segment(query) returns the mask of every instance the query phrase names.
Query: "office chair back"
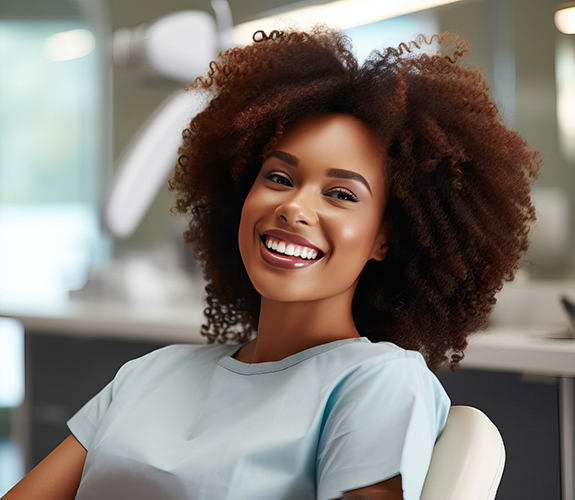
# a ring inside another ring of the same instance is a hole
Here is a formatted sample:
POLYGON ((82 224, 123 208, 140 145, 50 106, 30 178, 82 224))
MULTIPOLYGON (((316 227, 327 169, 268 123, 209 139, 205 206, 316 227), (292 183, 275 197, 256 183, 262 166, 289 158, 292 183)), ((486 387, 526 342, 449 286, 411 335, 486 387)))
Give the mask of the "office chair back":
POLYGON ((425 482, 420 500, 494 500, 502 475, 505 462, 505 450, 503 441, 498 430, 485 414, 475 408, 467 406, 452 406, 444 429, 435 445, 430 466, 425 482))

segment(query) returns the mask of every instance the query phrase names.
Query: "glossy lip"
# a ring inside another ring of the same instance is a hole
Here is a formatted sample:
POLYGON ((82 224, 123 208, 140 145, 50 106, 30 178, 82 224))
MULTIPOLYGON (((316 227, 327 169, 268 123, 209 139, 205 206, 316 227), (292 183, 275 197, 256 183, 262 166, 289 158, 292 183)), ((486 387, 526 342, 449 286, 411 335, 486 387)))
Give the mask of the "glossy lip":
POLYGON ((318 251, 318 258, 314 260, 319 260, 319 258, 323 257, 324 253, 321 249, 310 243, 308 240, 301 236, 276 229, 271 229, 263 232, 261 236, 268 235, 282 240, 291 243, 301 246, 305 246, 314 250, 318 251))
POLYGON ((306 260, 296 257, 279 254, 272 252, 265 246, 261 238, 260 239, 260 249, 261 255, 264 261, 273 266, 285 269, 300 269, 317 263, 321 258, 318 253, 318 258, 311 260, 306 260))

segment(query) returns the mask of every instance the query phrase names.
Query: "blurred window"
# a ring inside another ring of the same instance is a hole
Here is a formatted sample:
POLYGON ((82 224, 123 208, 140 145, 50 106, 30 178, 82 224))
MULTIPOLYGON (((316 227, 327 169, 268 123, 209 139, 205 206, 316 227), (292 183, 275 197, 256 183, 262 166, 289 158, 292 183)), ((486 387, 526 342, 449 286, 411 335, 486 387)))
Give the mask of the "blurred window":
POLYGON ((36 301, 44 302, 65 297, 69 289, 81 287, 91 264, 106 258, 107 248, 100 230, 98 208, 100 193, 102 130, 100 109, 103 101, 100 68, 94 35, 87 24, 80 20, 0 20, 0 304, 36 301))

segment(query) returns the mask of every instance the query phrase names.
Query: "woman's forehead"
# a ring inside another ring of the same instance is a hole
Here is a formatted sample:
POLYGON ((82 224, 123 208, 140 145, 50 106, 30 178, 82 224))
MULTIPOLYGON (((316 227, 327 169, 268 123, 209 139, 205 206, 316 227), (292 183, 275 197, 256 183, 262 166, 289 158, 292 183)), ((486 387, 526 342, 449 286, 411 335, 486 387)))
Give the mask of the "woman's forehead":
POLYGON ((372 129, 361 120, 350 114, 336 113, 325 113, 306 117, 287 130, 272 150, 267 154, 266 159, 275 157, 295 167, 302 163, 307 167, 306 162, 311 162, 315 165, 320 164, 326 167, 346 167, 352 170, 361 170, 368 172, 370 176, 377 176, 384 173, 385 161, 384 151, 372 129))

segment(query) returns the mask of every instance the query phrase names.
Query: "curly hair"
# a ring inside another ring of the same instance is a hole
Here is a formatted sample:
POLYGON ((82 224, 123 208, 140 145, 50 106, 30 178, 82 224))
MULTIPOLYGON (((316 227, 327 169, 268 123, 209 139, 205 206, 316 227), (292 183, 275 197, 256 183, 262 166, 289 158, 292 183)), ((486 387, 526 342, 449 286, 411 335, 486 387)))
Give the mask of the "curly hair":
POLYGON ((373 50, 360 67, 347 35, 319 24, 305 32, 296 30, 255 32, 253 44, 221 52, 205 77, 198 77, 186 89, 203 93, 210 101, 184 131, 175 172, 168 186, 177 194, 173 211, 190 217, 184 240, 190 246, 206 281, 206 322, 200 331, 210 343, 245 342, 257 334, 261 297, 252 284, 239 254, 238 231, 242 206, 265 158, 288 129, 309 115, 327 112, 349 113, 369 126, 387 153, 390 190, 384 218, 392 224, 387 257, 382 261, 370 260, 365 267, 352 300, 352 313, 358 332, 373 342, 390 341, 406 349, 420 351, 433 372, 451 356, 450 367, 454 372, 463 357, 469 335, 484 327, 504 281, 512 281, 523 253, 528 249, 530 224, 537 219, 531 200, 531 181, 539 176, 541 154, 529 150, 524 139, 504 125, 480 70, 459 65, 458 60, 470 47, 453 31, 401 44, 381 51, 373 50), (430 55, 421 50, 423 44, 450 48, 451 55, 430 55))

